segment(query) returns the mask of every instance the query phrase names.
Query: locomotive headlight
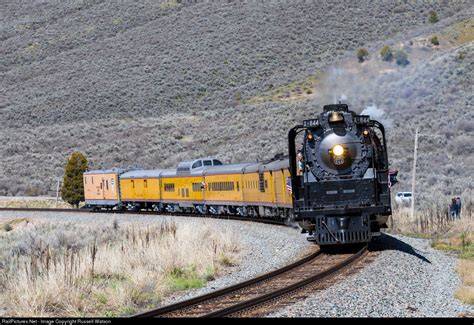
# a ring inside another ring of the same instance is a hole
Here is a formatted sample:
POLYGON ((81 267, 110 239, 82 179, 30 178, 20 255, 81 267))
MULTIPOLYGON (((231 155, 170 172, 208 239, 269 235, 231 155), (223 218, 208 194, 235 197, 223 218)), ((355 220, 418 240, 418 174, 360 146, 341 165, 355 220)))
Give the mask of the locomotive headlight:
POLYGON ((369 134, 369 130, 368 129, 364 129, 363 132, 363 134, 366 138, 369 134))
POLYGON ((338 144, 336 144, 332 149, 332 153, 336 156, 342 156, 344 153, 344 149, 342 145, 338 144))
POLYGON ((307 135, 308 142, 309 141, 313 141, 314 139, 314 138, 313 134, 309 132, 307 135))

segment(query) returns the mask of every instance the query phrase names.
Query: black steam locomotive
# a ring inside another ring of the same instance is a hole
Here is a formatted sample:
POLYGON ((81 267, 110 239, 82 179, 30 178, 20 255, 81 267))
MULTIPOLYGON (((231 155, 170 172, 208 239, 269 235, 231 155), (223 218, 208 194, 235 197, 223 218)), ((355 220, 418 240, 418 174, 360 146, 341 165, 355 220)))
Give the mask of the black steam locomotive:
POLYGON ((384 127, 381 123, 370 119, 368 115, 358 115, 348 109, 347 104, 324 105, 324 110, 318 118, 307 120, 289 131, 289 156, 294 215, 295 220, 308 235, 308 240, 324 245, 369 242, 375 236, 380 235, 380 229, 385 228, 388 217, 391 213, 390 184, 396 182, 395 175, 390 175, 384 127), (295 140, 300 132, 304 132, 301 153, 297 158, 295 140))

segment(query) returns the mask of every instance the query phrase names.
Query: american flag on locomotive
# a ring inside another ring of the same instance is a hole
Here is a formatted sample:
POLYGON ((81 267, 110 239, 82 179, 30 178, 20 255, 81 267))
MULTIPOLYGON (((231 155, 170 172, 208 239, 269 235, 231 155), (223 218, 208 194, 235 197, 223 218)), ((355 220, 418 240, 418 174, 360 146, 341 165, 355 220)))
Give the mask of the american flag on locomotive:
POLYGON ((287 177, 286 184, 286 188, 289 193, 292 193, 292 186, 291 177, 287 177))

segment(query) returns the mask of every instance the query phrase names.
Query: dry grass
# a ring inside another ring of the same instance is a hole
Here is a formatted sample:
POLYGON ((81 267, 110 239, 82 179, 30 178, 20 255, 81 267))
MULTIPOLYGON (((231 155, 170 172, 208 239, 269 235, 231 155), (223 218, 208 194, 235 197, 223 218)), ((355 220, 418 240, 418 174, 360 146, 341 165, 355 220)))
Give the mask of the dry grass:
POLYGON ((314 92, 317 91, 317 87, 320 83, 321 73, 317 73, 319 74, 309 76, 302 81, 293 81, 289 83, 275 88, 272 83, 269 85, 267 90, 263 95, 255 96, 247 100, 246 102, 252 104, 256 104, 268 102, 279 102, 310 99, 314 96, 314 92))
POLYGON ((36 198, 30 197, 22 199, 21 197, 20 199, 13 197, 9 198, 4 198, 0 199, 0 208, 72 208, 74 207, 60 199, 59 198, 57 204, 55 199, 51 198, 44 198, 38 197, 36 198))
POLYGON ((469 260, 461 259, 458 264, 457 270, 461 278, 462 283, 462 287, 457 290, 455 294, 456 298, 465 303, 474 305, 474 259, 469 260))
POLYGON ((467 20, 456 23, 446 29, 442 34, 442 41, 447 41, 451 43, 455 46, 457 46, 468 43, 474 40, 474 18, 472 18, 467 20))
POLYGON ((16 219, 11 220, 1 223, 0 224, 0 232, 2 231, 7 232, 11 231, 17 228, 24 227, 29 225, 31 221, 29 218, 18 218, 16 219))
POLYGON ((198 226, 186 225, 178 228, 174 222, 163 222, 157 225, 138 226, 134 224, 125 226, 114 222, 107 226, 66 223, 61 224, 44 222, 30 227, 0 233, 0 286, 2 293, 0 300, 6 316, 58 316, 63 317, 86 316, 116 316, 129 314, 156 305, 163 296, 173 291, 202 286, 229 265, 237 263, 239 248, 238 240, 233 235, 221 230, 216 231, 204 222, 198 226))
POLYGON ((423 199, 422 202, 416 201, 416 209, 413 218, 411 216, 411 211, 409 207, 400 207, 395 205, 395 200, 392 198, 393 206, 393 213, 389 220, 388 224, 390 232, 411 235, 418 237, 434 238, 438 239, 454 237, 458 236, 464 233, 472 233, 474 226, 474 203, 472 199, 470 190, 466 190, 460 196, 462 204, 462 209, 461 213, 462 219, 453 221, 449 218, 448 205, 450 201, 450 196, 447 196, 433 193, 429 199, 423 199))

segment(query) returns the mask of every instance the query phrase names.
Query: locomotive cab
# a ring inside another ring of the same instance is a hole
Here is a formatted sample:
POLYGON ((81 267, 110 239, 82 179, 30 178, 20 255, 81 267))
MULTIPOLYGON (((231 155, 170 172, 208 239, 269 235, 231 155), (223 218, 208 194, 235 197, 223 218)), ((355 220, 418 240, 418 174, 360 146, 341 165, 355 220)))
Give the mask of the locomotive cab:
POLYGON ((373 236, 380 234, 380 228, 384 227, 391 212, 389 182, 389 173, 384 126, 365 115, 358 115, 348 109, 347 104, 325 105, 324 110, 318 118, 307 120, 301 125, 294 127, 289 133, 289 149, 294 215, 295 219, 308 234, 308 240, 324 245, 364 242, 369 242, 373 236), (301 151, 303 155, 303 171, 297 176, 296 169, 296 151, 295 140, 297 135, 303 133, 303 141, 301 151))

